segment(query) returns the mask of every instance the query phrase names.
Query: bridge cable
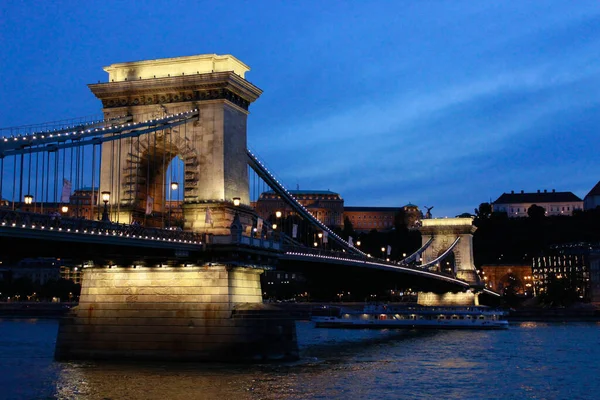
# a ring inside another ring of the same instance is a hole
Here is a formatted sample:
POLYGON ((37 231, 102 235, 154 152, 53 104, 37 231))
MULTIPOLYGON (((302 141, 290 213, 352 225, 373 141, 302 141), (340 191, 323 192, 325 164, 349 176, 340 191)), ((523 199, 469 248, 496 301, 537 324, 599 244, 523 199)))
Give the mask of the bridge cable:
POLYGON ((133 146, 134 138, 130 136, 129 141, 129 145, 130 145, 128 158, 129 160, 128 170, 129 178, 129 203, 133 210, 133 146))
MULTIPOLYGON (((43 213, 43 210, 44 204, 48 204, 47 203, 44 198, 45 191, 44 184, 45 183, 47 182, 45 178, 45 171, 47 171, 46 164, 46 152, 42 152, 42 163, 41 190, 41 213, 43 213)), ((47 192, 46 195, 47 197, 47 192)))
POLYGON ((122 153, 122 146, 123 140, 118 140, 118 165, 117 169, 118 173, 117 180, 117 197, 116 201, 117 207, 117 223, 119 223, 121 214, 120 212, 121 202, 121 195, 122 191, 121 182, 122 182, 121 177, 122 171, 121 167, 122 153))
POLYGON ((162 199, 163 197, 161 212, 161 220, 162 228, 165 229, 165 217, 167 198, 166 193, 169 192, 169 202, 170 200, 170 185, 168 185, 168 176, 167 178, 168 171, 164 168, 166 168, 166 137, 163 129, 163 140, 162 163, 163 179, 161 183, 162 187, 161 189, 162 199))
POLYGON ((91 183, 92 191, 90 203, 91 207, 90 212, 90 218, 93 222, 95 216, 94 209, 96 201, 95 200, 95 164, 96 148, 96 144, 92 144, 92 161, 91 176, 92 174, 91 180, 92 178, 91 183))
POLYGON ((20 173, 19 184, 19 197, 18 195, 19 204, 21 205, 23 201, 22 188, 23 190, 23 179, 24 165, 23 167, 24 161, 24 154, 21 154, 20 161, 20 168, 19 175, 20 173))
POLYGON ((418 255, 424 252, 430 245, 433 241, 434 240, 433 235, 423 246, 407 257, 405 259, 401 260, 401 263, 407 264, 411 262, 418 255))
POLYGON ((28 161, 28 189, 27 191, 30 196, 31 194, 31 156, 33 155, 29 154, 28 161))
MULTIPOLYGON (((149 158, 150 144, 150 135, 147 135, 147 144, 145 153, 147 166, 146 185, 145 207, 145 211, 147 211, 148 205, 149 192, 150 172, 150 162, 149 158)), ((144 212, 144 225, 146 225, 147 221, 147 214, 148 213, 144 212)))
MULTIPOLYGON (((58 187, 59 183, 58 181, 59 167, 60 153, 58 149, 55 153, 55 169, 54 190, 54 203, 56 204, 58 201, 58 187)), ((64 152, 66 150, 63 150, 63 154, 64 152)))
POLYGON ((298 201, 288 190, 283 187, 279 182, 255 155, 251 151, 247 149, 247 153, 250 165, 273 190, 277 194, 285 201, 293 207, 297 213, 322 230, 327 232, 330 239, 331 239, 349 252, 364 255, 366 254, 352 246, 346 241, 333 232, 332 230, 319 220, 302 205, 298 201))

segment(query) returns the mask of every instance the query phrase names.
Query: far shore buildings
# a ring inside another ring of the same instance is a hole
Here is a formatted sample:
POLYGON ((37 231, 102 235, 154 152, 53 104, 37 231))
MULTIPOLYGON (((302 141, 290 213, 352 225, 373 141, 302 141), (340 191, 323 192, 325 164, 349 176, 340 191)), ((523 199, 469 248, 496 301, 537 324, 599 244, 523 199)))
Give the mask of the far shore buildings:
POLYGON ((533 258, 532 269, 534 280, 534 287, 535 295, 539 295, 547 291, 552 279, 568 279, 576 291, 581 300, 593 300, 593 297, 598 295, 593 290, 598 284, 598 280, 593 279, 598 275, 597 264, 592 265, 591 261, 597 262, 597 257, 600 250, 600 246, 596 244, 584 243, 571 243, 567 244, 555 245, 545 253, 533 258), (596 276, 592 277, 592 268, 596 276))
POLYGON ((522 190, 518 194, 513 191, 509 193, 503 193, 497 200, 492 203, 492 212, 505 212, 509 218, 524 217, 528 217, 528 209, 534 204, 544 208, 546 216, 571 216, 575 210, 583 210, 583 200, 571 192, 556 192, 553 188, 551 191, 545 190, 532 193, 527 193, 522 190))
MULTIPOLYGON (((398 212, 403 210, 405 215, 405 221, 408 226, 414 226, 418 220, 422 218, 422 214, 416 205, 410 203, 402 207, 345 206, 343 198, 337 193, 327 190, 290 190, 289 192, 320 221, 331 228, 343 228, 345 218, 349 219, 355 231, 360 232, 367 232, 374 230, 382 231, 393 229, 395 218, 398 212)), ((283 217, 293 214, 292 208, 288 205, 273 191, 268 191, 261 194, 255 204, 255 208, 259 216, 265 220, 272 219, 277 211, 281 212, 283 217)))
MULTIPOLYGON (((343 223, 344 201, 339 194, 328 190, 290 190, 289 193, 293 195, 300 203, 320 221, 327 226, 335 228, 339 228, 343 227, 343 223)), ((261 193, 255 204, 255 209, 258 215, 265 220, 269 219, 274 217, 277 211, 282 213, 283 218, 293 214, 292 208, 273 191, 269 191, 261 193)))
POLYGON ((519 264, 490 264, 484 265, 480 268, 480 273, 485 286, 499 293, 504 294, 510 287, 517 295, 532 296, 534 293, 534 289, 533 270, 531 265, 519 264))

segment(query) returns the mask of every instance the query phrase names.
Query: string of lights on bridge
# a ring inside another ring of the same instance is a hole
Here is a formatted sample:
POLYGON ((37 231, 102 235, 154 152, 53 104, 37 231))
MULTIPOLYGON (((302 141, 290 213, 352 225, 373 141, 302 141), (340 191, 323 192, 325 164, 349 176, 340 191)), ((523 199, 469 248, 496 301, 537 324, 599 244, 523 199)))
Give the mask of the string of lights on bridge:
MULTIPOLYGON (((165 123, 175 119, 197 113, 198 108, 186 111, 169 115, 162 118, 156 118, 134 123, 129 122, 125 124, 115 125, 107 127, 106 126, 90 129, 92 128, 70 131, 67 129, 58 130, 58 134, 54 131, 42 131, 24 135, 6 137, 2 138, 4 143, 15 142, 24 141, 28 141, 28 145, 32 146, 51 139, 62 138, 80 139, 85 135, 92 135, 118 133, 125 129, 130 130, 165 123)), ((130 117, 116 117, 116 118, 104 121, 104 124, 114 123, 115 120, 119 121, 125 118, 132 118, 130 117)), ((86 126, 97 125, 98 123, 84 125, 86 126)), ((22 144, 18 146, 24 146, 22 144)))
POLYGON ((294 201, 296 207, 300 207, 305 213, 309 215, 312 220, 312 222, 317 224, 320 228, 327 232, 339 241, 343 243, 346 247, 361 254, 361 255, 366 256, 366 254, 360 250, 352 246, 345 240, 336 234, 332 231, 325 225, 319 220, 290 193, 267 168, 257 157, 252 151, 248 150, 248 154, 250 154, 254 161, 260 164, 260 165, 269 176, 278 185, 279 189, 284 191, 288 197, 294 201))
MULTIPOLYGON (((99 232, 95 235, 98 236, 112 236, 135 239, 150 240, 165 242, 171 242, 191 244, 201 245, 202 241, 196 241, 184 239, 175 239, 162 237, 158 237, 144 235, 126 234, 122 232, 117 233, 117 232, 113 230, 111 235, 110 228, 103 233, 99 232)), ((45 225, 38 225, 32 224, 28 226, 27 224, 8 223, 3 221, 0 226, 7 227, 24 228, 37 229, 49 231, 94 235, 94 231, 85 229, 82 231, 75 229, 73 231, 69 228, 57 227, 59 228, 49 227, 47 230, 45 225)))
POLYGON ((399 269, 399 270, 415 272, 420 274, 424 274, 447 280, 451 282, 458 283, 464 286, 469 286, 469 283, 437 273, 431 272, 418 268, 413 268, 406 266, 402 266, 394 264, 386 264, 379 262, 363 260, 365 261, 356 260, 345 257, 307 253, 295 252, 289 252, 285 255, 289 255, 305 257, 313 257, 323 259, 335 260, 354 263, 363 265, 365 264, 392 269, 399 269))

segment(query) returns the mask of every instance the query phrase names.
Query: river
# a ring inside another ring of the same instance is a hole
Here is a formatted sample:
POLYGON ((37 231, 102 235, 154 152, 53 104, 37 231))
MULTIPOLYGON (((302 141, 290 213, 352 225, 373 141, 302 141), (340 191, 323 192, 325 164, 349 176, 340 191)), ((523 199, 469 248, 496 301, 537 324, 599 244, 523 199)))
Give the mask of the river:
POLYGON ((432 331, 353 330, 314 328, 309 321, 297 321, 297 328, 301 359, 297 362, 280 364, 244 365, 183 363, 55 362, 53 356, 58 324, 58 319, 0 319, 0 398, 8 400, 51 399, 132 399, 217 399, 221 400, 266 399, 575 399, 600 399, 600 322, 559 323, 525 322, 512 323, 506 331, 432 331))

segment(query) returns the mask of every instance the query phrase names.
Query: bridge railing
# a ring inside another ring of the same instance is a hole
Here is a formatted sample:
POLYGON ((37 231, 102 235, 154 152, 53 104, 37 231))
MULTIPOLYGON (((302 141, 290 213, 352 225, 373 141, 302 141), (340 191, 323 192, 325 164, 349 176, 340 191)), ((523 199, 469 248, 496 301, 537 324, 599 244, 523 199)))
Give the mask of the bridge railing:
POLYGON ((66 217, 57 212, 46 214, 42 214, 19 210, 5 209, 0 209, 0 224, 4 226, 26 227, 30 228, 35 227, 61 231, 65 231, 71 233, 86 233, 107 234, 123 236, 142 239, 157 239, 175 241, 179 241, 189 243, 200 243, 202 239, 202 235, 197 233, 172 229, 166 229, 140 226, 140 225, 123 224, 106 221, 96 221, 80 218, 66 217))
POLYGON ((207 235, 206 240, 207 244, 214 244, 218 245, 229 244, 236 244, 275 250, 280 251, 282 247, 280 240, 274 236, 270 238, 249 236, 245 235, 241 233, 233 233, 229 235, 207 235))

